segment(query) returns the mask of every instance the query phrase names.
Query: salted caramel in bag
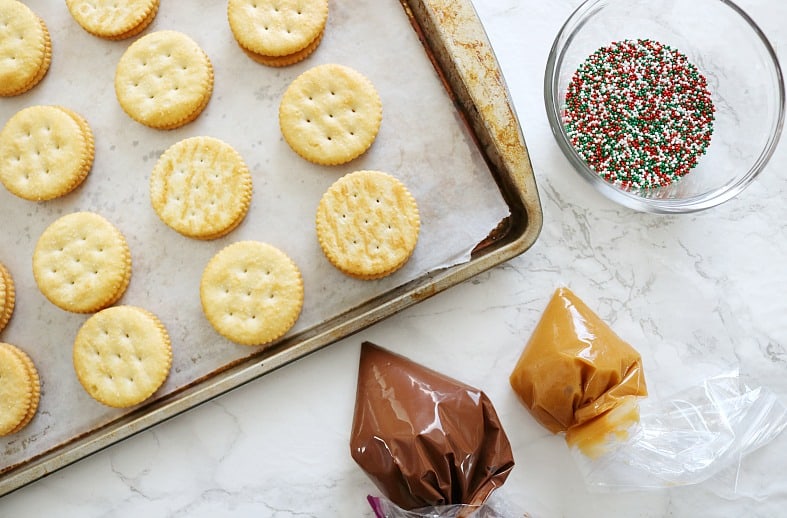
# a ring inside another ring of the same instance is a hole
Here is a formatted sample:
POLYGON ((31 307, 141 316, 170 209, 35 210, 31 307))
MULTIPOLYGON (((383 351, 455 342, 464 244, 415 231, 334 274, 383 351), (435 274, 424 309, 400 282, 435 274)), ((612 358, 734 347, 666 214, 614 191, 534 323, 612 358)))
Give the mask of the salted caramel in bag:
POLYGON ((403 509, 408 509, 455 504, 481 505, 497 487, 504 483, 514 465, 511 447, 492 404, 483 392, 441 374, 368 342, 364 342, 361 349, 355 410, 350 443, 352 456, 386 497, 403 509))
POLYGON ((511 385, 521 401, 541 424, 554 433, 567 432, 568 444, 582 446, 589 455, 595 456, 593 449, 596 444, 604 441, 609 434, 621 434, 639 419, 636 402, 637 398, 648 395, 640 355, 632 346, 619 337, 587 306, 567 288, 559 288, 553 295, 510 376, 511 385))

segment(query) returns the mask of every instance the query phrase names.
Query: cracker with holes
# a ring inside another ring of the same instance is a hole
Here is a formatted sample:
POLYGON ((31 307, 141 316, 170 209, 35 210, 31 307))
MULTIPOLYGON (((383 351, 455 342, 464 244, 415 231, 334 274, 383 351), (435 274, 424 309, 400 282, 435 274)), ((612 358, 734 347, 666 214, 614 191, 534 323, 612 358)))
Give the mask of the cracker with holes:
POLYGON ((228 0, 228 19, 231 30, 240 47, 255 61, 270 66, 287 66, 301 61, 313 53, 320 43, 323 36, 328 14, 328 0, 228 0))
POLYGON ((87 393, 96 400, 108 406, 122 408, 133 406, 141 403, 153 395, 165 381, 169 374, 172 362, 171 342, 166 329, 154 314, 142 308, 131 306, 117 306, 102 310, 89 318, 78 331, 73 346, 73 363, 77 378, 87 393))
POLYGON ((89 313, 98 311, 116 302, 125 292, 131 278, 131 256, 125 237, 116 227, 102 216, 91 212, 76 212, 59 218, 44 231, 38 240, 33 255, 33 274, 41 293, 52 303, 64 310, 76 313, 89 313))
POLYGON ((68 9, 75 21, 86 31, 96 36, 111 40, 119 40, 129 38, 142 32, 154 19, 157 13, 160 0, 65 0, 68 9))
POLYGON ((303 306, 304 290, 302 278, 298 267, 284 252, 269 244, 253 241, 241 241, 228 246, 215 255, 209 262, 203 272, 200 285, 200 296, 204 314, 216 331, 233 342, 244 345, 267 345, 286 334, 296 322, 303 306))
POLYGON ((8 269, 0 262, 0 332, 4 329, 8 323, 13 313, 15 306, 15 285, 12 277, 8 269))
POLYGON ((19 347, 5 343, 0 343, 0 403, 0 437, 16 433, 28 425, 37 411, 40 398, 40 379, 34 363, 30 357, 19 347))
POLYGON ((307 160, 322 165, 336 165, 348 162, 363 154, 373 143, 380 128, 382 117, 382 103, 374 86, 366 77, 354 69, 339 64, 325 64, 310 69, 298 76, 287 88, 280 102, 279 115, 280 128, 285 140, 296 153, 307 160))
POLYGON ((210 137, 192 137, 178 142, 164 152, 153 169, 150 180, 150 197, 153 208, 163 222, 184 236, 206 240, 224 236, 238 226, 248 211, 252 194, 252 178, 249 170, 239 153, 230 145, 218 139, 210 137))
POLYGON ((122 109, 134 120, 149 127, 157 129, 175 129, 195 120, 206 107, 212 94, 214 77, 212 65, 207 55, 194 40, 181 32, 167 30, 150 33, 136 40, 122 55, 116 68, 115 81, 115 92, 122 109))
POLYGON ((378 171, 356 171, 337 180, 323 195, 318 206, 316 218, 316 229, 319 242, 325 255, 334 266, 347 275, 361 279, 376 279, 389 275, 403 266, 410 258, 416 246, 420 228, 420 219, 416 201, 403 183, 389 174, 378 171))
POLYGON ((0 96, 15 96, 26 92, 38 84, 46 74, 51 62, 51 42, 49 33, 45 22, 23 3, 16 0, 0 0, 0 96))
POLYGON ((17 196, 30 201, 46 201, 62 196, 72 191, 84 181, 92 167, 94 159, 94 140, 92 130, 84 118, 72 110, 57 106, 33 106, 20 110, 9 119, 0 132, 0 180, 7 190, 17 196))

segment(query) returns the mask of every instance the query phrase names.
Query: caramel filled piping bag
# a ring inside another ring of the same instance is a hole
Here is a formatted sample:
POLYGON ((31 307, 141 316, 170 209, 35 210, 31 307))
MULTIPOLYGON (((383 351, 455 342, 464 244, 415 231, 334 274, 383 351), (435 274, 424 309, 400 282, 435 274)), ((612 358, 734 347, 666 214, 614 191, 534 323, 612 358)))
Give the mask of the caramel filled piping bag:
MULTIPOLYGON (((565 432, 579 425, 584 425, 615 408, 628 406, 633 396, 646 396, 647 392, 640 355, 634 348, 620 338, 591 310, 567 288, 559 288, 553 295, 510 376, 510 383, 522 402, 540 423, 554 433, 565 432)), ((631 420, 638 420, 638 414, 631 414, 631 420)))
POLYGON ((514 464, 511 447, 491 402, 483 392, 420 365, 368 342, 364 342, 361 349, 355 410, 350 443, 352 457, 388 499, 404 509, 453 504, 481 505, 495 489, 503 484, 514 464))

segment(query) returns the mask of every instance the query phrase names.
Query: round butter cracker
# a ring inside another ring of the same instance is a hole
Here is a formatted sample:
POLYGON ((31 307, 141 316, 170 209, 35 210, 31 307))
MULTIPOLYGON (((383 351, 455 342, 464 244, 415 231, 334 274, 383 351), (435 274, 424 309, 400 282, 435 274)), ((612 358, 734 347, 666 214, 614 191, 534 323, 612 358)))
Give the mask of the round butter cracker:
POLYGON ((154 20, 159 6, 159 0, 66 0, 66 4, 73 18, 84 30, 96 36, 112 40, 118 40, 125 39, 140 33, 154 20))
POLYGON ((149 33, 135 41, 123 54, 116 68, 115 81, 116 96, 123 110, 134 120, 149 127, 157 129, 172 129, 180 127, 196 119, 207 105, 213 90, 213 67, 207 55, 191 37, 177 31, 166 30, 149 33))
POLYGON ((253 241, 241 241, 228 246, 216 254, 209 262, 203 272, 200 285, 200 296, 204 314, 216 331, 229 340, 242 345, 267 345, 284 335, 295 324, 303 306, 304 290, 300 271, 296 265, 284 252, 269 244, 253 241))
POLYGON ((382 103, 377 91, 367 78, 354 69, 339 64, 326 64, 314 67, 301 74, 287 88, 280 102, 279 119, 281 132, 288 145, 299 155, 309 161, 323 165, 336 165, 348 162, 363 154, 373 143, 380 128, 382 117, 382 103))
POLYGON ((116 302, 125 292, 131 278, 131 256, 125 237, 113 224, 98 214, 90 212, 76 212, 62 217, 51 224, 41 235, 36 245, 33 256, 33 274, 41 293, 52 303, 64 310, 77 313, 88 313, 98 311, 116 302))
POLYGON ((164 152, 153 169, 150 180, 150 197, 153 208, 163 222, 183 235, 198 239, 215 239, 232 231, 244 219, 250 204, 252 193, 252 178, 249 170, 239 153, 229 145, 218 139, 210 137, 193 137, 178 142, 164 152))
POLYGON ((285 66, 302 60, 314 51, 321 41, 328 15, 328 0, 228 0, 228 19, 231 30, 238 44, 256 61, 271 66, 285 66))
POLYGON ((27 426, 36 413, 40 399, 40 381, 37 371, 33 362, 27 354, 16 346, 5 343, 0 343, 0 403, 0 437, 15 433, 27 426))
POLYGON ((143 402, 155 393, 168 377, 172 362, 171 342, 165 327, 155 315, 144 309, 132 306, 117 306, 102 310, 91 317, 80 327, 75 339, 73 349, 73 364, 78 379, 87 393, 96 400, 108 406, 122 408, 133 406, 143 402))
POLYGON ((313 53, 319 45, 322 39, 324 33, 320 33, 308 46, 301 50, 291 54, 283 56, 267 56, 255 53, 246 49, 242 50, 252 59, 261 64, 272 67, 282 67, 291 65, 299 62, 303 60, 313 53))
POLYGON ((12 316, 15 305, 15 287, 12 276, 7 268, 0 262, 0 332, 4 329, 12 316))
POLYGON ((319 242, 326 257, 337 269, 350 276, 361 279, 376 279, 389 275, 403 266, 410 258, 416 246, 420 228, 420 218, 416 201, 403 183, 389 174, 377 171, 356 171, 337 180, 323 195, 318 206, 316 218, 316 229, 319 242))
POLYGON ((0 0, 0 96, 16 96, 28 91, 40 82, 48 71, 51 61, 51 39, 45 22, 23 3, 16 0, 0 0))
POLYGON ((0 132, 0 180, 9 192, 24 199, 32 201, 47 201, 69 193, 82 183, 92 168, 94 157, 94 141, 93 134, 86 120, 74 111, 58 106, 32 106, 20 110, 9 119, 0 132))

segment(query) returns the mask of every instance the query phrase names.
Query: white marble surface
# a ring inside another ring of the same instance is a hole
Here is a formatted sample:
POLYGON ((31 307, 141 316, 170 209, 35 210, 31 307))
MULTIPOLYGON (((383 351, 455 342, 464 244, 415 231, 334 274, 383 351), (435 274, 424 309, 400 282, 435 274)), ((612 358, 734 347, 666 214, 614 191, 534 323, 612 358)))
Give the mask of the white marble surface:
MULTIPOLYGON (((348 444, 360 342, 368 339, 485 390, 495 404, 514 447, 517 464, 499 496, 537 517, 784 516, 787 508, 787 438, 785 434, 747 460, 741 481, 753 498, 724 499, 702 486, 626 494, 599 494, 588 492, 563 442, 537 425, 515 400, 506 378, 555 287, 568 285, 642 354, 652 397, 658 397, 732 367, 787 399, 787 216, 786 145, 781 145, 763 175, 735 201, 696 215, 666 217, 634 213, 610 203, 577 178, 555 144, 548 128, 542 100, 543 68, 553 36, 578 1, 475 0, 479 14, 488 31, 520 117, 538 181, 544 212, 544 228, 538 241, 526 254, 338 343, 60 471, 0 499, 0 516, 273 516, 371 516, 364 497, 377 491, 350 459, 348 444)), ((787 53, 787 5, 771 0, 739 1, 760 24, 782 57, 787 53)))

